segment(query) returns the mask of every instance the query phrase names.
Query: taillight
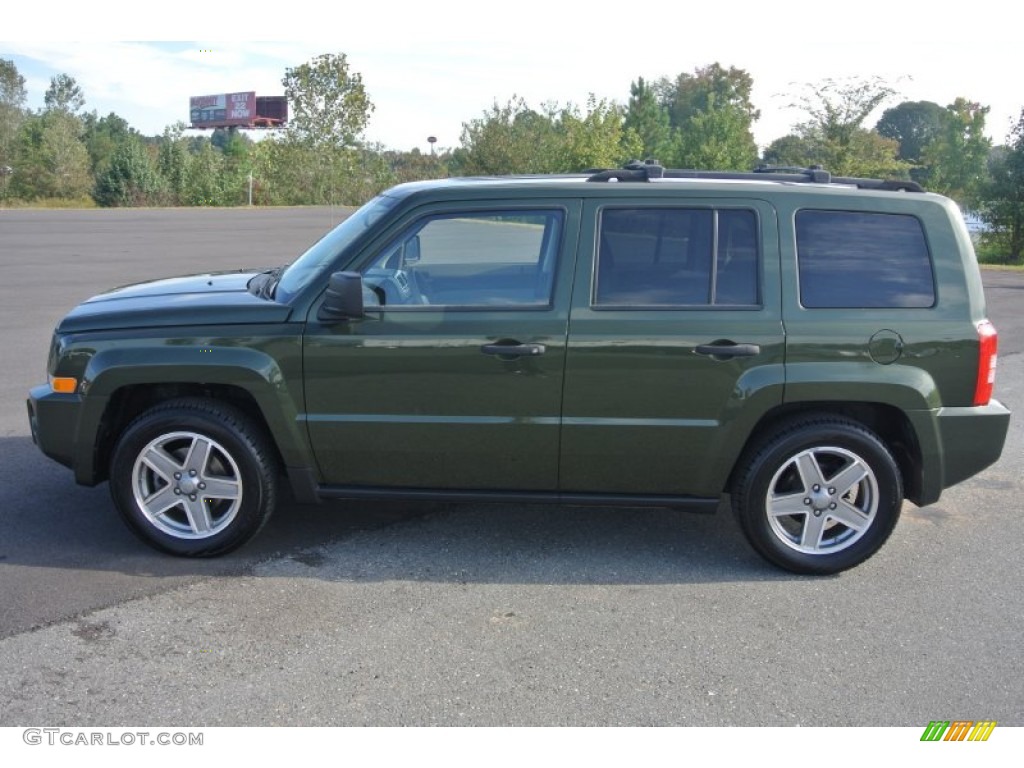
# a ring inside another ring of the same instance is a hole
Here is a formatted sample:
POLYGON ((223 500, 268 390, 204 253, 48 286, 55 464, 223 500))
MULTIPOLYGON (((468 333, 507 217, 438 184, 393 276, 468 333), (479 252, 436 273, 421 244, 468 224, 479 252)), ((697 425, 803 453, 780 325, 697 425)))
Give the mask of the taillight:
POLYGON ((979 354, 977 379, 973 405, 978 406, 987 405, 991 399, 994 386, 997 358, 997 349, 998 333, 990 321, 986 320, 978 324, 977 329, 979 340, 979 354))

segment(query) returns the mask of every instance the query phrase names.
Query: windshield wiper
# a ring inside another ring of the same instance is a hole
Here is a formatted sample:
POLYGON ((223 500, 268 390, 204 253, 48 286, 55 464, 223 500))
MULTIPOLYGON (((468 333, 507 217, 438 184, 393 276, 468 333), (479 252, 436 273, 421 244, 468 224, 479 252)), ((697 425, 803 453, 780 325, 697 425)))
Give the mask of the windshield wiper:
POLYGON ((260 298, 272 300, 278 282, 283 272, 290 265, 286 264, 273 269, 263 272, 253 278, 250 282, 249 288, 252 293, 260 298))
POLYGON ((278 284, 283 273, 290 265, 290 264, 285 264, 273 270, 270 274, 270 278, 266 284, 264 291, 265 297, 269 299, 273 299, 278 284))

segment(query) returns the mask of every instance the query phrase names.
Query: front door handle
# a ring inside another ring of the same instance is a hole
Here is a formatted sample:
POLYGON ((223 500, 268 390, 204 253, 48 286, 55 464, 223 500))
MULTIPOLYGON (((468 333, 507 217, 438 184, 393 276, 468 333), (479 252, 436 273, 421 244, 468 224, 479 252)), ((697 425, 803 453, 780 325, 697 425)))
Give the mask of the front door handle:
POLYGON ((760 354, 760 346, 755 344, 738 344, 727 341, 718 341, 710 344, 699 345, 695 347, 695 353, 718 359, 726 359, 736 357, 748 357, 760 354))
POLYGON ((507 357, 538 356, 544 354, 546 347, 542 344, 532 343, 526 344, 522 344, 515 342, 498 342, 500 343, 485 344, 481 346, 480 350, 483 354, 494 355, 501 357, 507 357))

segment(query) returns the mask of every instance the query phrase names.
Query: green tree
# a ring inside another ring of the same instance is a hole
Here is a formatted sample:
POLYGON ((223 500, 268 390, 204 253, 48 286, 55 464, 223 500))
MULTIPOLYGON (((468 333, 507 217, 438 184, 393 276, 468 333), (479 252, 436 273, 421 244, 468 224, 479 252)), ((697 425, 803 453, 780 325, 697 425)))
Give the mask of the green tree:
POLYGON ((253 142, 236 128, 215 130, 210 139, 211 145, 219 151, 223 158, 223 166, 222 170, 225 193, 225 204, 236 205, 246 201, 237 197, 242 191, 247 200, 248 176, 253 167, 249 155, 253 142))
POLYGON ((227 157, 231 157, 243 161, 253 141, 235 127, 215 128, 210 137, 210 143, 227 157))
POLYGON ((816 84, 807 84, 804 92, 793 106, 802 108, 809 119, 795 127, 795 135, 803 140, 803 150, 808 153, 806 164, 820 165, 837 175, 852 176, 905 176, 911 166, 897 157, 899 146, 897 141, 885 138, 862 126, 872 113, 895 94, 895 90, 879 77, 863 79, 855 78, 839 80, 828 79, 816 84))
POLYGON ((186 205, 199 206, 216 206, 228 204, 225 200, 229 191, 225 183, 223 155, 207 141, 201 146, 200 151, 189 156, 185 171, 182 200, 186 205))
POLYGON ((14 171, 19 131, 24 119, 24 104, 27 96, 24 84, 24 77, 20 75, 13 61, 0 59, 0 198, 6 198, 11 175, 14 171))
POLYGON ((387 163, 378 151, 367 148, 337 148, 312 152, 308 146, 292 140, 268 138, 255 144, 248 155, 254 177, 254 203, 262 205, 359 205, 391 184, 394 178, 387 163))
POLYGON ((73 199, 87 196, 92 189, 93 181, 90 171, 88 154, 80 138, 81 124, 77 116, 61 111, 52 111, 31 116, 22 124, 16 161, 16 171, 12 178, 11 190, 18 196, 26 199, 51 198, 73 199))
POLYGON ((659 153, 659 158, 666 166, 729 170, 749 170, 758 156, 751 126, 761 115, 751 101, 753 80, 747 71, 734 67, 725 68, 717 63, 679 74, 675 79, 661 78, 652 88, 668 121, 670 134, 659 153))
POLYGON ((82 138, 89 156, 91 171, 94 177, 98 179, 109 168, 112 157, 121 146, 139 137, 139 133, 129 125, 125 119, 112 112, 104 117, 99 117, 97 111, 83 115, 82 119, 83 129, 82 138))
POLYGON ((807 135, 791 134, 775 140, 766 149, 763 156, 763 163, 773 166, 802 167, 820 166, 837 175, 872 178, 902 177, 910 166, 896 159, 898 145, 895 140, 885 138, 872 131, 860 128, 852 132, 848 137, 845 145, 841 146, 822 139, 820 135, 813 133, 807 135))
POLYGON ((27 116, 20 128, 15 156, 16 166, 12 187, 18 195, 27 199, 48 198, 80 198, 89 194, 93 185, 89 155, 82 140, 82 122, 76 113, 85 104, 81 90, 70 76, 63 74, 53 78, 45 96, 45 109, 40 113, 27 116))
POLYGON ((1006 145, 993 151, 989 167, 989 178, 980 190, 984 201, 981 206, 982 216, 994 230, 988 237, 997 247, 1004 249, 1010 263, 1020 264, 1024 259, 1024 109, 1020 116, 1008 135, 1006 145))
POLYGON ((750 124, 759 119, 760 113, 751 102, 753 79, 745 70, 730 66, 727 70, 716 62, 710 65, 695 69, 693 73, 680 73, 673 81, 663 77, 654 88, 660 93, 662 105, 667 108, 672 127, 683 128, 692 117, 707 110, 709 102, 720 109, 730 107, 736 108, 744 114, 750 124))
POLYGON ((363 84, 361 75, 350 71, 346 54, 322 54, 303 65, 287 69, 282 81, 291 111, 288 133, 289 138, 320 147, 349 148, 357 146, 361 142, 367 124, 374 107, 363 84))
POLYGON ((180 122, 166 127, 159 141, 157 153, 157 170, 162 180, 162 184, 166 192, 168 201, 172 204, 180 204, 184 193, 189 152, 188 145, 188 140, 184 138, 185 123, 180 122))
POLYGON ((617 105, 591 95, 588 99, 586 111, 582 113, 573 104, 560 109, 554 125, 556 140, 552 155, 548 161, 551 172, 580 171, 590 168, 607 168, 620 166, 627 160, 639 155, 642 149, 639 138, 634 134, 624 130, 624 111, 617 105))
POLYGON ((449 176, 448 164, 451 155, 445 150, 428 153, 421 152, 419 148, 414 148, 410 151, 404 152, 389 150, 381 150, 379 154, 390 170, 394 183, 400 183, 420 180, 445 178, 449 176))
POLYGON ((44 96, 45 111, 59 111, 71 114, 77 114, 84 107, 85 99, 81 89, 73 77, 65 73, 52 77, 49 86, 44 96))
POLYGON ((631 131, 638 137, 641 147, 639 159, 653 158, 663 162, 667 162, 672 143, 672 132, 668 110, 660 103, 657 91, 641 77, 631 84, 629 101, 627 106, 623 127, 625 131, 631 131))
POLYGON ((832 78, 816 83, 805 84, 805 91, 792 106, 803 108, 809 119, 800 126, 802 133, 815 133, 827 140, 839 144, 845 144, 876 109, 895 94, 895 90, 879 77, 865 79, 851 78, 837 80, 832 78))
POLYGON ((258 157, 263 183, 273 186, 275 195, 289 200, 322 204, 361 202, 362 191, 374 187, 375 171, 360 166, 369 156, 363 148, 365 127, 374 108, 359 73, 351 72, 345 54, 324 54, 302 65, 287 69, 282 81, 291 111, 290 121, 282 139, 274 141, 258 157))
POLYGON ((480 117, 463 124, 460 146, 453 154, 452 163, 454 172, 459 175, 503 175, 521 173, 542 173, 550 171, 552 156, 556 153, 555 117, 557 109, 549 105, 543 113, 535 111, 520 97, 513 96, 505 105, 500 106, 496 103, 480 117))
POLYGON ((703 111, 695 112, 676 133, 675 150, 672 164, 684 168, 748 171, 755 165, 757 158, 757 148, 750 129, 750 119, 746 110, 735 104, 715 105, 714 95, 709 95, 707 106, 703 111))
POLYGON ((806 168, 819 162, 816 156, 816 144, 802 135, 790 134, 774 140, 765 150, 762 157, 763 164, 774 166, 782 166, 806 168))
POLYGON ((904 101, 896 106, 885 110, 875 127, 875 131, 881 136, 899 141, 898 159, 918 165, 922 164, 924 148, 939 136, 948 117, 947 112, 942 106, 930 101, 904 101))
POLYGON ((454 173, 462 175, 492 175, 578 172, 593 167, 615 167, 641 152, 641 142, 636 133, 624 129, 624 113, 621 106, 590 96, 585 113, 572 104, 560 107, 556 104, 545 104, 540 112, 530 108, 522 98, 514 97, 504 106, 495 105, 480 118, 463 125, 460 147, 453 152, 451 162, 454 173))
POLYGON ((300 185, 294 180, 295 171, 301 164, 292 157, 300 154, 305 156, 306 152, 299 144, 272 137, 268 138, 256 143, 250 155, 255 180, 254 185, 254 203, 258 205, 294 205, 303 204, 304 200, 300 196, 303 191, 300 185))
POLYGON ((963 98, 958 98, 946 108, 947 116, 940 134, 923 150, 923 160, 929 168, 929 189, 954 199, 965 207, 971 208, 979 202, 979 191, 988 171, 986 166, 992 143, 985 134, 985 122, 989 108, 963 98))
POLYGON ((138 138, 132 137, 119 144, 110 159, 108 166, 97 179, 94 198, 100 206, 117 207, 150 205, 160 202, 161 179, 146 149, 138 138))
MULTIPOLYGON (((836 168, 836 174, 873 178, 900 177, 905 178, 911 169, 909 164, 898 160, 899 145, 896 140, 883 137, 871 130, 859 129, 851 134, 848 144, 837 154, 825 156, 823 166, 836 168)), ((834 151, 834 147, 826 146, 834 151)))

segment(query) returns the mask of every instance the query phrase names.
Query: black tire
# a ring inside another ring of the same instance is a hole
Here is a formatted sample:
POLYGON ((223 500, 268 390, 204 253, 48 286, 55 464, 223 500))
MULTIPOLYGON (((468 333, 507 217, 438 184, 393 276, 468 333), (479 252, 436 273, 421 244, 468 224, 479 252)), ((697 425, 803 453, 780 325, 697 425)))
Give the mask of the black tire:
POLYGON ((277 469, 273 452, 265 435, 243 412, 229 405, 200 398, 181 398, 158 404, 135 419, 121 435, 114 450, 110 467, 110 488, 115 505, 130 529, 145 543, 170 554, 193 557, 219 555, 235 549, 254 537, 273 513, 277 495, 277 469))
POLYGON ((785 423, 756 444, 743 459, 732 489, 732 506, 745 536, 756 551, 778 567, 800 574, 833 574, 858 565, 875 553, 889 537, 898 519, 903 499, 902 481, 898 465, 882 440, 862 424, 842 417, 819 415, 785 423))

